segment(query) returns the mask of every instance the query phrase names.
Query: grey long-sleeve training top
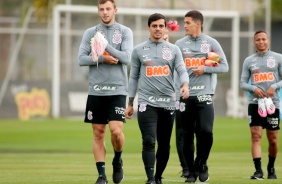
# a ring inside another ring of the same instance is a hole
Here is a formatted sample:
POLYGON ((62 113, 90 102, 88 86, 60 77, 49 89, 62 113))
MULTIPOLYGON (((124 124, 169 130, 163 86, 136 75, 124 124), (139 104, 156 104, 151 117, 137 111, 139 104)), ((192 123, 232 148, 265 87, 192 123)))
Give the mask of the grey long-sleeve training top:
POLYGON ((185 82, 189 83, 189 80, 179 48, 173 44, 165 41, 155 42, 148 40, 138 45, 134 48, 132 53, 131 68, 129 82, 129 97, 135 97, 138 88, 139 89, 138 98, 138 104, 148 104, 155 107, 175 107, 175 99, 176 101, 174 82, 174 71, 176 71, 180 77, 181 85, 185 82))
POLYGON ((127 66, 130 62, 133 45, 133 34, 131 29, 118 23, 114 23, 113 25, 107 26, 99 24, 86 30, 83 36, 81 44, 79 48, 78 58, 78 62, 80 66, 89 66, 89 95, 103 96, 122 95, 127 95, 128 81, 127 70, 127 66), (90 55, 91 51, 90 39, 95 35, 97 31, 101 32, 104 35, 108 42, 107 46, 105 50, 109 53, 114 57, 119 59, 119 63, 115 65, 111 65, 104 63, 104 56, 99 57, 98 61, 99 65, 98 68, 96 63, 93 62, 90 55))
POLYGON ((217 81, 217 73, 221 73, 228 72, 229 66, 225 55, 218 41, 211 37, 203 33, 195 38, 191 36, 186 36, 176 41, 176 45, 180 48, 187 70, 189 77, 189 84, 190 96, 194 96, 208 94, 214 94, 215 92, 217 81), (213 52, 217 53, 220 57, 220 65, 216 67, 210 67, 204 66, 204 74, 199 76, 195 76, 192 71, 192 67, 197 67, 201 65, 201 61, 205 60, 208 52, 213 52))
POLYGON ((243 65, 240 85, 241 89, 248 91, 249 95, 248 100, 250 104, 257 104, 258 97, 253 93, 256 88, 261 88, 265 93, 270 86, 276 90, 274 95, 272 98, 274 104, 276 108, 280 108, 280 95, 279 91, 282 86, 282 55, 271 51, 268 51, 263 54, 256 53, 250 56, 245 59, 243 65))

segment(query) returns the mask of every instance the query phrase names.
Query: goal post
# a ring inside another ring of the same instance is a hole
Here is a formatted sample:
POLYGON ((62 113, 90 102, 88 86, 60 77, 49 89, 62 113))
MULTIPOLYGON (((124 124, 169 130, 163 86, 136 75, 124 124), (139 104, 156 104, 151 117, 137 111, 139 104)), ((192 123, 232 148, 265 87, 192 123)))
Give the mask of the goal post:
MULTIPOLYGON (((52 78, 52 117, 56 118, 60 118, 60 30, 61 14, 70 12, 71 13, 98 13, 98 9, 97 6, 66 5, 56 5, 53 10, 53 50, 52 73, 53 71, 52 78)), ((230 67, 231 77, 231 87, 232 99, 231 99, 233 103, 231 116, 235 118, 237 117, 237 113, 239 106, 238 104, 239 102, 239 48, 240 34, 240 15, 238 11, 204 11, 203 9, 202 13, 204 17, 217 18, 229 18, 232 20, 231 41, 231 63, 230 67)), ((161 13, 166 16, 180 17, 184 17, 188 10, 178 9, 151 9, 129 8, 118 8, 118 14, 124 15, 148 16, 157 12, 161 13)), ((133 32, 134 35, 134 29, 133 32)))

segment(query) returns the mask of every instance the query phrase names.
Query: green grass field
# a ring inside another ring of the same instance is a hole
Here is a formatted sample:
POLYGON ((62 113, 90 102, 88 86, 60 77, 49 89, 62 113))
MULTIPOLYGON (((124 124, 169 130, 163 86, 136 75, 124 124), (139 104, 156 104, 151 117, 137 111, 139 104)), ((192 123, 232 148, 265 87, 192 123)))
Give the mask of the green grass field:
MULTIPOLYGON (((90 125, 82 122, 82 120, 70 120, 66 119, 50 120, 33 120, 29 121, 7 120, 0 120, 0 183, 35 184, 39 183, 50 184, 93 184, 97 177, 97 173, 94 159, 92 153, 92 130, 90 125)), ((215 121, 214 134, 214 143, 208 163, 209 167, 210 179, 207 183, 214 184, 251 184, 255 183, 268 184, 282 184, 282 170, 281 157, 276 158, 276 171, 278 176, 278 180, 250 180, 249 177, 254 171, 250 149, 250 136, 247 119, 240 119, 218 118, 215 121)), ((124 133, 126 137, 126 142, 123 155, 125 177, 122 184, 144 184, 146 179, 141 158, 141 138, 138 126, 136 120, 131 120, 126 123, 124 129, 124 133)), ((177 155, 174 134, 171 141, 171 154, 169 162, 164 174, 163 184, 171 184, 184 183, 185 179, 180 178, 181 167, 177 155)), ((111 180, 111 162, 113 155, 108 132, 106 145, 107 147, 107 154, 106 167, 109 183, 113 183, 111 180)), ((262 145, 263 155, 262 165, 265 173, 267 162, 267 145, 265 133, 264 133, 262 145)), ((279 138, 282 138, 280 133, 279 138)))

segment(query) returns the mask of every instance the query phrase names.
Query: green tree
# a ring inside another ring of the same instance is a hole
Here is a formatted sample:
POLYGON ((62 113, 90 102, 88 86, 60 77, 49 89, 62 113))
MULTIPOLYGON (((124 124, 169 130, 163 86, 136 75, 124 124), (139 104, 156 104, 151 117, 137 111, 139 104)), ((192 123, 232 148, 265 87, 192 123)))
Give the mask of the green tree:
POLYGON ((272 0, 271 9, 272 7, 272 21, 275 22, 281 22, 282 20, 282 1, 280 0, 272 0))

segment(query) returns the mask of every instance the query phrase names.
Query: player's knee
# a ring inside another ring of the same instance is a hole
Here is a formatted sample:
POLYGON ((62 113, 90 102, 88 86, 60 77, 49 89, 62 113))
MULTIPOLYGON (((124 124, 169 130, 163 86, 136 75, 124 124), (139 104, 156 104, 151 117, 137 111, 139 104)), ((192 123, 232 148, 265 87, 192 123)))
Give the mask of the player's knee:
POLYGON ((143 150, 150 150, 155 149, 155 139, 153 137, 148 135, 149 136, 143 136, 142 145, 143 143, 143 150))

